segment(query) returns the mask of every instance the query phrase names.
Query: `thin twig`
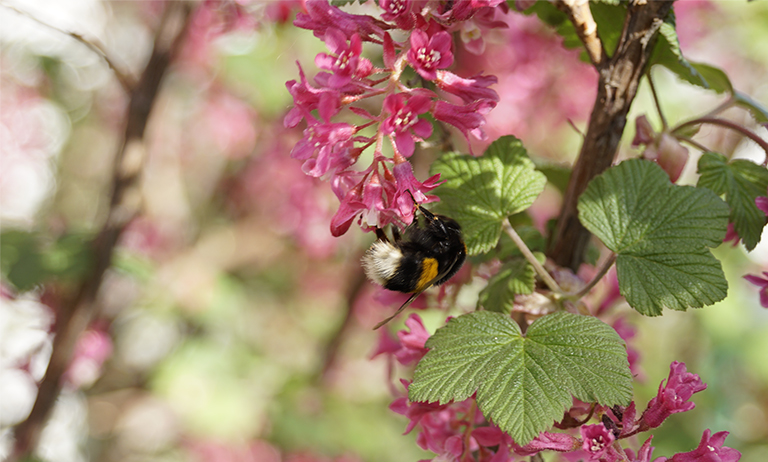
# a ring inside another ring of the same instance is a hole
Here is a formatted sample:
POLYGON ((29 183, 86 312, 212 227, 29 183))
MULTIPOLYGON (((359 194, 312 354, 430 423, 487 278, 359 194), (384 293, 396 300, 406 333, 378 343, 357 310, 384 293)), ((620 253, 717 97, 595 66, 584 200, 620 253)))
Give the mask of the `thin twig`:
POLYGON ((143 135, 162 80, 172 60, 185 37, 191 11, 191 4, 184 2, 170 2, 157 33, 152 54, 140 80, 132 90, 127 112, 123 140, 115 156, 112 180, 112 188, 107 217, 100 231, 91 244, 94 261, 90 274, 81 283, 73 297, 64 301, 57 315, 51 358, 39 388, 36 400, 28 417, 15 428, 15 443, 9 461, 25 460, 37 447, 43 428, 60 392, 63 375, 71 363, 75 344, 97 311, 96 301, 105 273, 111 264, 114 250, 125 226, 139 213, 140 201, 135 200, 137 181, 143 165, 143 135))
POLYGON ((554 292, 559 294, 563 294, 563 291, 557 283, 542 265, 538 261, 522 239, 516 232, 507 218, 502 223, 503 230, 507 233, 527 260, 533 267, 537 273, 547 286, 554 292))
POLYGON ((713 151, 702 144, 688 137, 677 137, 678 140, 689 144, 693 147, 703 152, 710 152, 713 151))
POLYGON ((574 24, 577 34, 584 45, 591 62, 596 68, 600 68, 607 58, 607 54, 597 33, 597 25, 591 13, 588 0, 561 0, 556 2, 556 6, 568 16, 570 21, 574 24))
POLYGON ((764 165, 768 164, 768 142, 752 131, 738 124, 725 119, 713 117, 702 117, 682 123, 672 130, 673 134, 687 127, 700 124, 708 124, 721 126, 735 131, 750 139, 761 147, 766 154, 766 158, 763 164, 764 165))
POLYGON ((571 294, 566 294, 566 297, 573 300, 578 300, 587 295, 596 284, 604 277, 615 262, 617 257, 615 253, 612 252, 609 256, 603 263, 597 274, 593 277, 589 283, 576 292, 571 294))
POLYGON ((664 117, 659 98, 657 93, 656 88, 651 75, 650 68, 646 74, 649 84, 652 95, 657 111, 662 123, 664 131, 666 131, 668 127, 668 124, 665 117, 664 117))
POLYGON ((45 27, 65 35, 67 35, 83 44, 102 58, 112 70, 124 91, 130 92, 136 83, 133 78, 110 58, 103 45, 95 38, 86 38, 81 34, 76 32, 64 30, 43 21, 29 13, 0 1, 0 5, 32 20, 45 27))

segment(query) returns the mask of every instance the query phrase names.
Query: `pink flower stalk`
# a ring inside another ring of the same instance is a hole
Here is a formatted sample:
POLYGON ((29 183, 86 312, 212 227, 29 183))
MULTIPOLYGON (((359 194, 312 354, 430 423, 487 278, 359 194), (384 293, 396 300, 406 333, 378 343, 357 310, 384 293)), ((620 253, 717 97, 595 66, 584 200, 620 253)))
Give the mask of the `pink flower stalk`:
POLYGON ((481 100, 496 104, 499 100, 499 94, 494 90, 487 87, 498 82, 497 76, 479 74, 469 78, 462 78, 448 71, 437 71, 437 77, 436 82, 439 88, 447 92, 457 96, 466 104, 481 100))
POLYGON ((388 95, 384 100, 383 107, 391 115, 385 119, 381 126, 382 133, 390 135, 394 134, 394 145, 398 152, 405 157, 410 157, 415 149, 415 143, 431 136, 432 132, 432 125, 426 120, 417 117, 429 111, 432 99, 428 96, 419 94, 408 97, 402 93, 388 95))
POLYGON ((764 278, 754 275, 745 275, 744 278, 749 282, 759 287, 760 301, 761 306, 768 309, 768 271, 764 271, 763 274, 764 278))
POLYGON ((319 68, 333 71, 327 79, 329 87, 337 89, 343 87, 351 82, 353 78, 365 78, 372 72, 372 65, 369 60, 360 56, 362 51, 362 42, 358 34, 353 34, 348 45, 346 36, 339 30, 334 28, 328 28, 324 40, 332 54, 321 53, 316 56, 315 63, 319 68))
MULTIPOLYGON (((688 452, 675 454, 670 461, 673 462, 736 462, 740 460, 742 454, 737 450, 722 446, 729 432, 723 431, 711 435, 711 429, 706 429, 703 434, 699 445, 695 450, 688 452)), ((667 458, 659 458, 654 462, 666 462, 667 458)))
POLYGON ((452 42, 451 35, 444 31, 440 31, 429 37, 427 33, 419 28, 411 32, 410 41, 411 48, 408 52, 408 60, 412 67, 426 80, 435 80, 437 76, 436 70, 447 68, 453 63, 452 42))
POLYGON ((707 386, 703 383, 698 375, 687 372, 685 364, 674 360, 670 366, 670 371, 666 385, 661 382, 657 396, 650 401, 641 419, 644 428, 655 428, 661 425, 666 418, 675 413, 688 411, 694 408, 695 404, 688 401, 694 393, 705 390, 707 386))
POLYGON ((621 456, 617 452, 612 446, 616 436, 602 424, 595 424, 593 425, 584 425, 579 428, 582 439, 582 449, 587 455, 590 461, 599 461, 614 462, 620 460, 621 456))

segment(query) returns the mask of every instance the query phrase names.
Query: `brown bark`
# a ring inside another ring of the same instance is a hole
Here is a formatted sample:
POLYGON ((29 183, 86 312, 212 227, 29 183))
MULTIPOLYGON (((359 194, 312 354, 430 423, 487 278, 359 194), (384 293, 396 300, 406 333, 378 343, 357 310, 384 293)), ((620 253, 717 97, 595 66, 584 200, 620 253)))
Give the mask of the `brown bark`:
POLYGON ((577 203, 581 194, 593 178, 608 168, 614 160, 627 120, 627 114, 636 95, 640 81, 646 70, 660 26, 672 7, 673 1, 649 1, 635 0, 628 5, 628 12, 620 40, 613 55, 595 66, 599 73, 598 92, 582 147, 571 176, 555 232, 552 237, 548 255, 557 265, 577 270, 584 258, 585 251, 591 235, 578 220, 577 203))
POLYGON ((134 191, 143 163, 143 153, 142 138, 163 77, 170 66, 173 56, 183 41, 192 5, 185 2, 170 2, 157 33, 151 57, 138 83, 131 90, 123 140, 114 158, 114 167, 109 207, 104 225, 91 244, 94 261, 89 275, 80 285, 69 300, 65 300, 57 314, 51 359, 38 391, 37 397, 29 416, 15 428, 15 446, 9 461, 23 460, 36 448, 44 426, 61 390, 61 379, 71 361, 76 342, 89 323, 97 309, 96 300, 104 275, 111 263, 114 249, 125 226, 139 211, 138 191, 134 191))

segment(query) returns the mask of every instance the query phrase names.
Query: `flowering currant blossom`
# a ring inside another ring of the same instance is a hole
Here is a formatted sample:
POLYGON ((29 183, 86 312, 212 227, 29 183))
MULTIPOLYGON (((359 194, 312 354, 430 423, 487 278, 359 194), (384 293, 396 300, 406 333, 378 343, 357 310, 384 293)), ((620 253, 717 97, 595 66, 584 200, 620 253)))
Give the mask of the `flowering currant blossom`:
POLYGON ((440 31, 429 37, 425 31, 417 29, 412 32, 410 39, 411 48, 408 52, 408 59, 410 64, 424 79, 431 80, 435 80, 437 76, 436 71, 442 69, 449 67, 453 62, 453 55, 451 51, 452 42, 450 34, 444 31, 440 31))
POLYGON ((649 428, 655 428, 661 425, 664 420, 672 414, 692 410, 695 406, 694 402, 687 402, 693 394, 704 390, 707 386, 703 383, 698 375, 687 372, 685 364, 675 361, 670 366, 670 372, 665 386, 662 380, 657 396, 650 401, 641 419, 643 426, 649 428))
POLYGON ((333 55, 321 53, 316 56, 315 63, 319 68, 333 71, 328 79, 328 83, 331 88, 340 88, 350 83, 353 77, 367 77, 372 72, 372 65, 370 61, 360 56, 362 49, 362 42, 358 34, 353 34, 348 45, 346 36, 339 29, 327 29, 325 39, 326 43, 333 55))
POLYGON ((418 115, 426 113, 431 105, 431 98, 425 95, 417 95, 407 98, 403 93, 388 95, 383 104, 385 110, 391 114, 382 124, 382 132, 389 135, 394 134, 395 145, 402 156, 409 157, 413 154, 416 140, 420 141, 424 138, 428 138, 432 133, 432 125, 424 119, 419 119, 418 115))
POLYGON ((425 194, 440 183, 437 176, 422 183, 415 178, 406 158, 415 154, 417 144, 433 134, 433 124, 425 115, 429 113, 434 120, 452 125, 465 135, 483 138, 484 115, 499 102, 499 95, 489 87, 498 80, 490 75, 460 76, 444 70, 454 62, 452 34, 460 30, 464 21, 474 20, 482 28, 502 26, 502 22, 485 21, 507 11, 504 1, 496 0, 458 2, 450 7, 442 2, 418 2, 411 0, 382 0, 379 4, 380 17, 347 13, 323 0, 308 0, 303 13, 298 14, 294 23, 298 27, 312 30, 315 36, 324 41, 330 52, 316 55, 315 63, 320 70, 311 85, 299 65, 299 79, 285 84, 295 103, 284 119, 284 126, 292 128, 306 120, 304 136, 292 150, 291 156, 303 162, 302 169, 307 175, 327 179, 341 203, 331 222, 331 232, 335 237, 345 233, 355 221, 366 231, 392 224, 403 226, 412 223, 414 210, 412 196, 420 203, 434 201, 438 198, 425 194), (364 41, 380 47, 383 57, 383 68, 376 67, 362 55, 364 41), (423 78, 412 84, 403 80, 404 71, 409 64, 423 78), (355 166, 364 151, 372 151, 372 163, 368 166, 355 166), (386 156, 383 144, 387 139, 392 143, 394 156, 386 156), (410 37, 402 42, 392 40, 393 36, 410 37), (358 135, 364 129, 367 136, 358 135))
MULTIPOLYGON (((723 431, 711 435, 711 430, 707 429, 703 434, 699 446, 694 450, 689 452, 676 454, 669 460, 672 462, 736 462, 740 460, 742 454, 737 450, 722 446, 729 432, 723 431)), ((654 462, 665 462, 668 460, 662 457, 654 462)))
POLYGON ((620 460, 621 456, 617 452, 612 446, 613 442, 615 441, 615 437, 612 432, 607 429, 605 425, 601 424, 585 425, 579 428, 582 439, 582 449, 587 455, 590 461, 603 461, 614 462, 620 460))

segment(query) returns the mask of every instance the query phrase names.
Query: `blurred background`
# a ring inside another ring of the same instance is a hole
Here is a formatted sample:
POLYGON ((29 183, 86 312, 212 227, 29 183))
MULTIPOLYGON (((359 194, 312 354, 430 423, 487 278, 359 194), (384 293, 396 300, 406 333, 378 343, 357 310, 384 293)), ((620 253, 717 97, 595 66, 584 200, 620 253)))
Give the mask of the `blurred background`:
MULTIPOLYGON (((312 79, 314 55, 327 49, 311 32, 291 26, 301 1, 195 3, 186 36, 159 90, 144 137, 147 152, 139 185, 143 210, 123 232, 97 298, 99 310, 79 340, 37 455, 47 461, 372 461, 412 461, 432 457, 415 445, 415 434, 402 435, 408 420, 387 409, 411 371, 392 366, 384 357, 371 358, 380 337, 370 329, 392 309, 378 301, 376 288, 365 282, 358 261, 373 237, 354 227, 342 238, 332 238, 328 224, 339 203, 327 183, 304 175, 289 154, 302 129, 285 130, 282 119, 293 104, 284 82, 298 78, 297 60, 312 79)), ((1 1, 0 8, 0 204, 3 274, 0 315, 0 458, 7 457, 12 445, 11 428, 28 416, 52 349, 52 330, 63 296, 85 270, 84 242, 100 230, 108 210, 114 156, 122 141, 128 96, 105 61, 70 32, 100 45, 128 78, 137 78, 146 65, 167 3, 160 1, 33 0, 1 1)), ((682 361, 709 386, 694 397, 695 410, 674 416, 654 432, 655 457, 695 449, 704 429, 731 431, 725 445, 741 450, 744 462, 768 461, 768 310, 760 306, 757 288, 741 278, 768 269, 768 238, 751 253, 727 243, 716 250, 730 281, 729 297, 717 305, 686 313, 668 311, 660 318, 642 318, 626 306, 616 308, 638 327, 633 346, 641 353, 636 399, 641 407, 654 395, 672 360, 682 361)), ((567 164, 575 159, 595 95, 596 73, 539 20, 511 11, 505 20, 510 26, 487 35, 484 55, 476 56, 457 48, 456 73, 469 76, 481 70, 498 76, 499 105, 488 115, 488 140, 514 133, 541 164, 567 164)), ((739 90, 768 105, 768 3, 684 1, 676 2, 678 33, 687 58, 722 67, 739 90)), ((661 69, 653 72, 666 117, 673 123, 715 108, 722 98, 683 83, 661 69)), ((730 132, 705 126, 698 139, 723 154, 763 161, 764 152, 730 132)), ((656 127, 660 126, 648 86, 642 86, 623 140, 622 157, 639 155, 629 147, 636 117, 645 113, 656 127)), ((530 212, 539 226, 558 213, 561 193, 549 186, 530 212)), ((482 278, 460 292, 456 312, 473 309, 482 278)), ((435 151, 413 157, 417 178, 424 180, 435 151)), ((693 151, 681 183, 694 184, 697 153, 693 151)), ((431 332, 445 319, 445 312, 422 313, 431 332)), ((748 115, 734 110, 727 117, 749 125, 748 115)), ((766 139, 768 129, 753 127, 766 139)))

